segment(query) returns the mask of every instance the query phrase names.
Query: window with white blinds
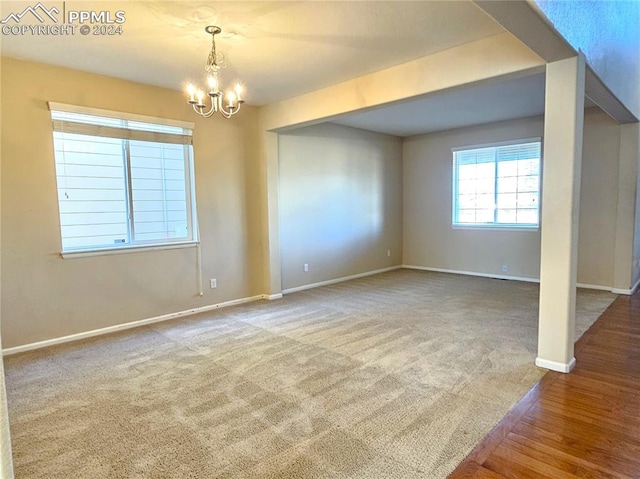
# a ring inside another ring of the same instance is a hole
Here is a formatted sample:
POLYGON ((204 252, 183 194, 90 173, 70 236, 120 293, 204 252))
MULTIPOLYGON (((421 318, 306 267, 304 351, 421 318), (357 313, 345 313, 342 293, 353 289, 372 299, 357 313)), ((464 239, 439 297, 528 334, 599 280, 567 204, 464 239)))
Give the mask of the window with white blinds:
POLYGON ((537 228, 539 224, 539 210, 541 145, 540 138, 515 143, 453 150, 453 226, 472 226, 537 228))
POLYGON ((62 244, 62 253, 146 246, 154 246, 197 241, 193 178, 192 125, 175 121, 159 120, 95 110, 85 113, 82 108, 50 103, 52 121, 62 244))

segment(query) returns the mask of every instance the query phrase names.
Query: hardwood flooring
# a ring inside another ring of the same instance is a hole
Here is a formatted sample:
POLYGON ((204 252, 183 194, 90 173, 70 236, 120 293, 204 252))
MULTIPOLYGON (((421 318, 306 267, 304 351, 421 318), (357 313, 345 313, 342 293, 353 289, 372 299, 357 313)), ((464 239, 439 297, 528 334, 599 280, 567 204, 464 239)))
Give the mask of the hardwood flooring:
POLYGON ((620 296, 581 338, 576 345, 576 366, 570 374, 550 372, 526 395, 452 473, 448 479, 499 479, 627 478, 640 478, 640 292, 630 296, 620 296))

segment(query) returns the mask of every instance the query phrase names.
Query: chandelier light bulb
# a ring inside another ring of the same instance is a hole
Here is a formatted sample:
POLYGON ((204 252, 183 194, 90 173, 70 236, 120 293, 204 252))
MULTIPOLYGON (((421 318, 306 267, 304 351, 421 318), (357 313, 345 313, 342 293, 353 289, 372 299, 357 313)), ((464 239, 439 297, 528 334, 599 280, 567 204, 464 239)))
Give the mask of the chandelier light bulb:
POLYGON ((239 83, 238 82, 235 86, 235 94, 238 101, 241 101, 241 95, 243 91, 243 88, 241 84, 239 83))
POLYGON ((216 51, 215 36, 222 31, 220 27, 214 26, 206 26, 205 31, 212 36, 212 47, 207 60, 205 70, 208 74, 206 80, 208 87, 208 92, 206 95, 203 90, 197 88, 191 84, 187 85, 188 103, 191 104, 195 112, 201 116, 208 118, 218 111, 223 117, 228 118, 237 113, 244 102, 242 98, 243 87, 239 82, 235 85, 234 90, 230 91, 223 95, 218 73, 220 69, 224 68, 223 55, 216 51), (205 103, 205 96, 211 102, 209 108, 205 103), (227 100, 224 103, 223 98, 227 100))
POLYGON ((236 96, 234 92, 230 91, 229 91, 226 96, 227 96, 228 106, 231 109, 235 108, 235 106, 236 96))
POLYGON ((195 103, 195 95, 196 89, 194 85, 192 84, 188 84, 187 89, 187 93, 189 94, 190 100, 189 98, 189 103, 195 103))

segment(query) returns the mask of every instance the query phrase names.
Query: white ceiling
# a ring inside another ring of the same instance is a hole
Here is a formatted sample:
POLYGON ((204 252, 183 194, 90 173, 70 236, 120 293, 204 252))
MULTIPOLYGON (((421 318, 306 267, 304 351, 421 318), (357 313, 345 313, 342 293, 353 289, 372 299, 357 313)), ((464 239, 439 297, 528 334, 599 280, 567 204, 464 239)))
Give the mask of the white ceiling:
MULTIPOLYGON (((1 51, 3 55, 49 63, 175 89, 182 89, 187 80, 203 83, 203 68, 211 43, 210 36, 204 32, 204 26, 212 24, 221 26, 224 32, 216 38, 218 49, 224 53, 228 67, 220 76, 227 85, 240 79, 246 86, 248 104, 261 105, 281 100, 502 32, 502 28, 469 0, 451 1, 243 1, 221 2, 183 1, 67 1, 66 10, 126 11, 122 36, 73 36, 2 35, 1 51)), ((37 2, 4 2, 0 3, 2 20, 12 13, 18 13, 37 2)), ((63 1, 42 1, 47 8, 56 6, 62 11, 63 1)))
POLYGON ((445 130, 492 122, 501 121, 543 114, 545 97, 545 75, 543 73, 520 78, 491 82, 478 85, 469 85, 427 96, 413 101, 401 102, 388 106, 350 115, 332 121, 335 123, 405 137, 419 134, 445 130))
MULTIPOLYGON (((218 50, 224 52, 227 68, 220 74, 224 83, 230 85, 240 79, 245 85, 247 103, 255 105, 265 105, 506 31, 470 0, 444 1, 243 1, 212 2, 192 1, 66 1, 65 9, 115 12, 122 9, 126 15, 122 35, 108 36, 79 35, 63 36, 2 35, 1 52, 5 55, 69 67, 181 91, 187 82, 204 83, 204 66, 212 38, 203 31, 206 25, 220 25, 224 32, 216 37, 218 50)), ((544 74, 464 86, 415 99, 351 114, 332 121, 339 124, 401 136, 406 136, 543 114, 544 110, 544 74)), ((38 3, 0 0, 0 20, 38 3)), ((43 1, 45 7, 63 9, 63 1, 43 1)), ((20 23, 39 23, 27 16, 20 23)))

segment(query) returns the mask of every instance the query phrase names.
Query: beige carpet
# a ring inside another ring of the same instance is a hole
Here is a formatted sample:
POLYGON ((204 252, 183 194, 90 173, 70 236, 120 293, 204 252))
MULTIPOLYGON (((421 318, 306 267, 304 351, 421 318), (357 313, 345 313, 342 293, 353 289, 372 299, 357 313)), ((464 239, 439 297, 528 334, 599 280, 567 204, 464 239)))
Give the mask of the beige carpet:
MULTIPOLYGON (((16 478, 443 478, 545 372, 533 366, 536 351, 538 286, 532 284, 405 270, 398 271, 285 296, 283 300, 255 303, 100 338, 5 358, 16 478)), ((583 332, 615 298, 611 293, 579 290, 577 331, 583 332)))

